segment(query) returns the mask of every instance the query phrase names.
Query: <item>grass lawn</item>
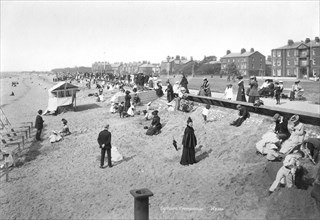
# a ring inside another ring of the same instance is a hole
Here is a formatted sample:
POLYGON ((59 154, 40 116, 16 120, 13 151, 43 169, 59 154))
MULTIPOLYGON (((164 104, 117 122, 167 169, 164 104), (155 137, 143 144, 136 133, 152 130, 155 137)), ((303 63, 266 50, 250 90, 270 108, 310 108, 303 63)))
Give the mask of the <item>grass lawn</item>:
MULTIPOLYGON (((203 76, 196 76, 192 78, 188 78, 188 89, 195 89, 199 90, 199 89, 203 82, 203 78, 207 78, 210 84, 211 90, 213 92, 225 93, 224 92, 227 84, 233 84, 233 91, 236 96, 238 87, 237 84, 237 79, 236 82, 230 81, 232 82, 227 82, 227 77, 223 75, 223 79, 218 76, 213 76, 211 79, 211 76, 207 76, 201 75, 203 76)), ((300 84, 305 91, 303 96, 307 98, 305 99, 315 104, 320 104, 320 85, 319 81, 317 82, 309 80, 301 80, 300 84)), ((290 78, 286 79, 281 79, 284 83, 284 88, 291 88, 292 84, 294 83, 295 79, 290 78)), ((180 81, 181 76, 174 77, 170 76, 170 81, 173 85, 176 81, 180 81)), ((164 86, 167 79, 167 76, 161 76, 162 82, 164 86)), ((263 79, 258 79, 259 88, 267 77, 263 79)), ((244 81, 245 88, 249 87, 247 78, 245 78, 244 81)), ((286 94, 287 92, 283 93, 286 94)))

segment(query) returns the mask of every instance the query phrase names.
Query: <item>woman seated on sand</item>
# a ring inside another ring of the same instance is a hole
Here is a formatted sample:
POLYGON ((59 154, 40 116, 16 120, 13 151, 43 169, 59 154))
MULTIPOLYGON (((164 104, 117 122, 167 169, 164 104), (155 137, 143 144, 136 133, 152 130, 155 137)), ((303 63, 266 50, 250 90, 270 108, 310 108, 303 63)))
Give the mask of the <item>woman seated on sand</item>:
POLYGON ((64 119, 61 120, 63 124, 63 127, 61 131, 59 131, 59 134, 62 136, 66 136, 71 134, 71 133, 67 124, 68 123, 66 119, 62 118, 64 119))
POLYGON ((151 125, 148 129, 146 133, 147 135, 151 135, 150 136, 159 134, 162 127, 162 124, 160 122, 160 117, 158 115, 158 110, 156 110, 152 112, 153 116, 152 123, 151 121, 151 125))

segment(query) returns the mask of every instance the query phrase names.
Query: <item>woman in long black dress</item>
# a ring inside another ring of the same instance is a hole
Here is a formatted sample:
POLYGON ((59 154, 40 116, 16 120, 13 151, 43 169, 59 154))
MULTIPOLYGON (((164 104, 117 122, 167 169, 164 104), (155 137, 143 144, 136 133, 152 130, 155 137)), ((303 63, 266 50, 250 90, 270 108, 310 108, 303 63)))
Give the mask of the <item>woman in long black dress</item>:
POLYGON ((246 99, 244 85, 243 78, 242 76, 238 76, 237 79, 239 80, 238 83, 238 91, 236 101, 239 101, 246 102, 246 99))
POLYGON ((184 132, 184 134, 182 142, 183 148, 182 155, 180 163, 182 165, 187 165, 196 163, 195 154, 195 147, 197 144, 197 140, 195 135, 194 132, 192 119, 189 117, 187 121, 187 126, 184 132))
POLYGON ((130 93, 131 92, 127 90, 125 93, 126 93, 125 98, 125 100, 124 111, 127 112, 131 105, 130 100, 131 102, 131 96, 129 95, 130 93))

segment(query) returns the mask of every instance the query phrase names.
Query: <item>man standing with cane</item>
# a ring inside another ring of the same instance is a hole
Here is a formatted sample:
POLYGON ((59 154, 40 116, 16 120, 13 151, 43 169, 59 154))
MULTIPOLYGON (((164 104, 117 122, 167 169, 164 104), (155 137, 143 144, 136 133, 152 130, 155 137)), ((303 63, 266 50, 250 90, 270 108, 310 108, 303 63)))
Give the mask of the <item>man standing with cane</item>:
POLYGON ((109 128, 109 124, 107 124, 104 128, 104 130, 100 132, 97 140, 100 148, 101 150, 101 157, 100 168, 104 168, 104 163, 105 153, 107 150, 108 166, 110 168, 112 167, 111 158, 111 134, 108 130, 109 128))

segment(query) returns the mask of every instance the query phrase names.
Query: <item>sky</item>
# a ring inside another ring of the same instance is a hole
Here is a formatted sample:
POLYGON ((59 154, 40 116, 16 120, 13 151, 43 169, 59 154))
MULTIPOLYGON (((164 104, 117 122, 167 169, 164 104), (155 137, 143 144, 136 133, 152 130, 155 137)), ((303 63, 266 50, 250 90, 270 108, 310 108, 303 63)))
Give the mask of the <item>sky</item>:
POLYGON ((319 10, 320 0, 310 1, 119 1, 11 1, 1 0, 1 24, 0 28, 1 58, 0 71, 49 71, 54 68, 82 66, 90 66, 97 61, 119 62, 146 61, 153 63, 161 63, 168 55, 172 57, 178 55, 197 60, 201 60, 206 56, 217 56, 219 60, 227 51, 240 52, 242 47, 248 51, 252 48, 266 56, 270 55, 272 49, 286 45, 288 40, 300 41, 308 38, 313 39, 319 35, 320 17, 319 10))

